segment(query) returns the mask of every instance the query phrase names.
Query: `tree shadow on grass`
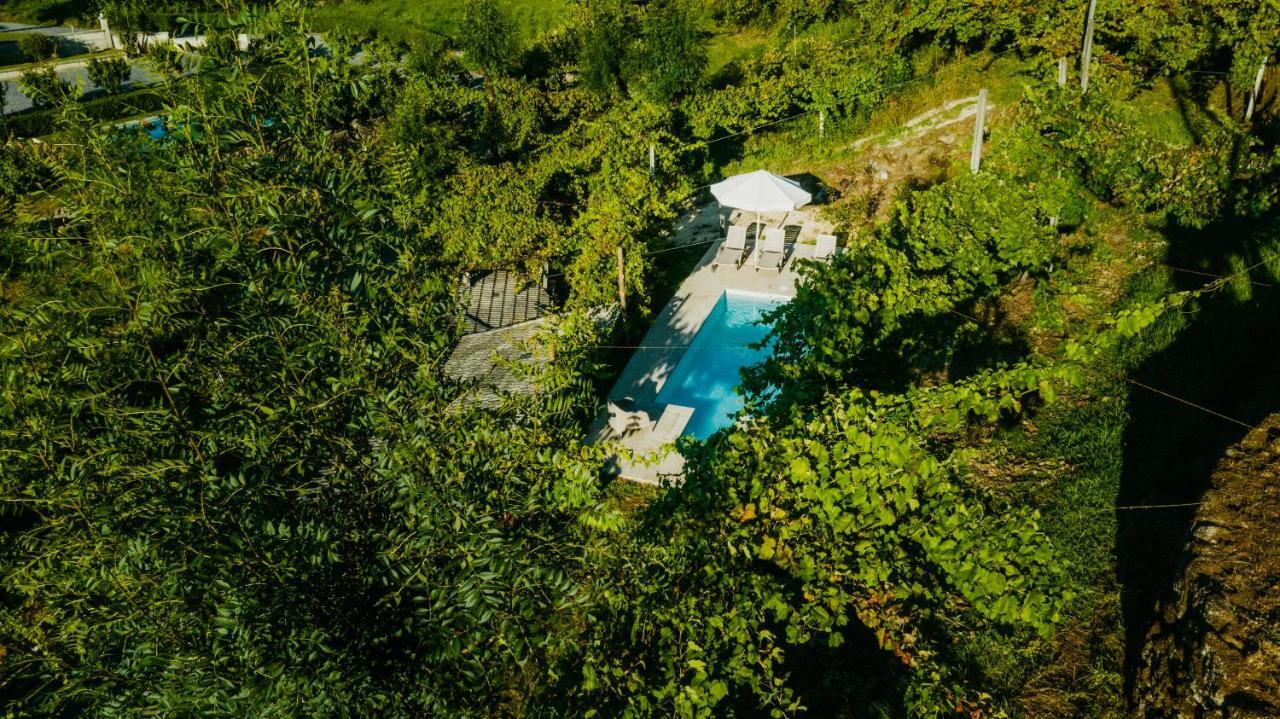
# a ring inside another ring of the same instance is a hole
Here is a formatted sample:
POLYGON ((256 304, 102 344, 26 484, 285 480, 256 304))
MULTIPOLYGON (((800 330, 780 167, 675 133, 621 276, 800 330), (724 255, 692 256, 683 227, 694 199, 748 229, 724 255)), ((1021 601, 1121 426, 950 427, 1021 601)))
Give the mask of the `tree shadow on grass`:
MULTIPOLYGON (((1227 449, 1247 434, 1247 427, 1206 411, 1211 410, 1251 427, 1280 408, 1280 287, 1275 281, 1276 262, 1270 274, 1263 266, 1250 273, 1251 282, 1240 280, 1203 301, 1201 310, 1170 344, 1145 359, 1130 373, 1129 418, 1124 437, 1124 466, 1117 506, 1188 503, 1200 501, 1214 468, 1227 449)), ((1131 695, 1146 632, 1153 622, 1157 602, 1173 586, 1196 507, 1117 511, 1116 569, 1121 585, 1126 638, 1125 681, 1131 695)), ((1173 231, 1171 238, 1168 265, 1218 275, 1233 275, 1263 259, 1258 247, 1276 236, 1274 216, 1251 222, 1220 223, 1200 231, 1173 231)), ((1174 273, 1183 290, 1203 286, 1210 278, 1184 271, 1174 273)))

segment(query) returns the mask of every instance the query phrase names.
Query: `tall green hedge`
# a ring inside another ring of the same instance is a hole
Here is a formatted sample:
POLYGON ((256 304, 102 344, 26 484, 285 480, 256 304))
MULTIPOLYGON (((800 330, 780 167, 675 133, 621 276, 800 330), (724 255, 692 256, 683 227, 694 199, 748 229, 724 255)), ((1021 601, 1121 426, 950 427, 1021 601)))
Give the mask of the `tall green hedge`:
MULTIPOLYGON (((81 106, 92 121, 107 122, 158 112, 165 106, 165 98, 153 89, 141 89, 119 95, 96 98, 82 102, 81 106)), ((60 111, 56 108, 41 110, 34 110, 6 116, 0 127, 0 133, 19 138, 37 137, 49 134, 56 128, 57 120, 60 111)))

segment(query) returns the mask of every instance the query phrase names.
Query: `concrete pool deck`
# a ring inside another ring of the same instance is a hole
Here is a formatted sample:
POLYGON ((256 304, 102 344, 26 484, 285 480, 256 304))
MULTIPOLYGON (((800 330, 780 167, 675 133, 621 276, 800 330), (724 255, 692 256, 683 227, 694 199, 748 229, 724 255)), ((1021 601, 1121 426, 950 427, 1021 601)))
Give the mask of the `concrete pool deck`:
MULTIPOLYGON (((814 244, 788 243, 785 264, 782 270, 758 269, 753 265, 754 243, 748 242, 746 261, 741 267, 723 266, 713 269, 712 264, 722 243, 722 239, 710 244, 693 270, 658 316, 622 372, 609 395, 609 401, 623 405, 634 419, 620 435, 610 426, 608 408, 602 409, 591 428, 590 439, 594 442, 612 442, 635 455, 635 462, 621 454, 615 459, 619 475, 627 479, 652 484, 678 480, 683 470, 683 458, 671 446, 688 421, 687 408, 660 404, 656 398, 724 291, 730 290, 789 298, 794 297, 796 281, 795 264, 797 259, 812 257, 814 244)), ((807 212, 760 216, 762 223, 769 227, 778 227, 781 221, 807 219, 807 212)), ((805 221, 799 239, 805 240, 818 231, 811 221, 805 221)), ((737 222, 747 226, 755 220, 752 213, 738 213, 737 222)))

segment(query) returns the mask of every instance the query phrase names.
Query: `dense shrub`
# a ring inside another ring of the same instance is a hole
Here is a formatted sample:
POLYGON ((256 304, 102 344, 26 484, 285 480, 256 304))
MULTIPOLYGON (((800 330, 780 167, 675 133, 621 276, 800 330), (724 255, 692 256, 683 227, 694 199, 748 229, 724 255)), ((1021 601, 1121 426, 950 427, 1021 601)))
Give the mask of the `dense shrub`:
POLYGON ((117 57, 109 58, 93 58, 89 60, 86 70, 89 80, 95 85, 109 94, 117 94, 129 79, 131 72, 131 66, 127 60, 117 57))
POLYGON ((613 0, 589 3, 578 29, 578 59, 583 85, 602 99, 625 93, 663 106, 677 97, 693 94, 700 85, 707 60, 705 45, 691 6, 682 0, 664 0, 642 8, 613 0))
POLYGON ((21 90, 31 101, 35 108, 46 108, 60 103, 70 98, 73 89, 71 84, 60 77, 55 68, 48 66, 40 66, 24 70, 19 77, 19 86, 21 90))
MULTIPOLYGON (((97 123, 107 122, 129 117, 160 112, 166 105, 165 97, 153 90, 138 90, 130 92, 86 101, 78 104, 78 108, 89 121, 97 123)), ((55 108, 25 112, 7 116, 7 130, 14 138, 36 137, 49 134, 57 129, 61 111, 55 108)), ((5 133, 5 128, 0 125, 0 134, 5 133)))
POLYGON ((42 33, 35 32, 22 35, 18 41, 19 50, 29 62, 38 62, 50 59, 56 54, 56 43, 50 35, 42 33))
POLYGON ((775 322, 776 350, 762 372, 747 383, 762 393, 770 386, 781 387, 781 400, 788 405, 813 401, 830 391, 852 386, 898 392, 925 373, 946 372, 965 339, 966 318, 956 311, 999 292, 1015 275, 1044 268, 1057 251, 1057 234, 1035 191, 990 173, 965 176, 907 196, 897 207, 891 219, 866 238, 852 242, 850 250, 829 265, 807 265, 795 300, 780 308, 775 322))

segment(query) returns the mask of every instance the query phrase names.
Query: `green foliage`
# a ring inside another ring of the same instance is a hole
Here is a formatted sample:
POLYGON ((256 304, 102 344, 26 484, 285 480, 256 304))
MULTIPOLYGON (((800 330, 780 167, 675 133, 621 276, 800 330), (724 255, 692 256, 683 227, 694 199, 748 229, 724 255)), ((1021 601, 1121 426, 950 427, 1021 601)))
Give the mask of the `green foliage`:
POLYGON ((803 42, 793 49, 771 51, 746 65, 742 81, 719 92, 701 94, 691 100, 691 124, 698 135, 708 137, 719 132, 739 132, 751 127, 788 118, 800 112, 826 110, 834 116, 858 117, 864 115, 884 98, 892 85, 905 80, 909 72, 908 63, 900 56, 832 40, 819 38, 803 42))
POLYGON ((40 62, 53 58, 56 53, 56 44, 51 36, 45 33, 33 32, 19 36, 18 45, 20 51, 29 62, 40 62))
POLYGON ((486 413, 451 404, 459 389, 438 370, 452 340, 453 284, 421 236, 398 223, 396 189, 369 139, 336 143, 331 128, 350 124, 363 105, 345 101, 380 72, 339 58, 306 60, 306 39, 293 25, 268 14, 253 25, 265 40, 256 65, 235 76, 203 75, 172 87, 174 141, 157 143, 67 120, 75 141, 52 158, 57 181, 44 187, 66 219, 52 226, 38 218, 2 234, 3 248, 21 258, 24 294, 6 295, 0 314, 8 330, 0 344, 0 511, 6 519, 0 547, 4 567, 0 635, 7 706, 28 715, 87 711, 106 717, 148 713, 457 715, 510 712, 539 691, 540 671, 570 648, 566 632, 586 595, 580 568, 612 516, 600 503, 594 472, 599 452, 578 447, 572 430, 545 408, 538 423, 515 411, 486 413), (504 692, 475 692, 475 686, 504 686, 504 692))
POLYGON ((1055 254, 1057 236, 1032 190, 987 173, 957 179, 911 195, 899 205, 890 221, 828 265, 811 265, 802 270, 808 278, 798 287, 796 300, 780 308, 775 319, 776 349, 760 377, 748 384, 761 391, 770 384, 780 387, 785 404, 815 400, 834 387, 856 386, 889 390, 900 389, 925 373, 944 371, 968 341, 970 324, 962 311, 977 301, 994 295, 1018 273, 1041 270, 1055 254))
POLYGON ((656 103, 667 103, 678 96, 692 92, 700 81, 707 61, 704 44, 689 7, 681 0, 662 0, 648 6, 641 23, 639 40, 631 48, 626 61, 631 81, 641 95, 656 103))
POLYGON ((72 98, 72 85, 60 77, 54 67, 45 65, 30 68, 25 70, 20 74, 18 82, 19 88, 31 101, 35 108, 46 108, 64 103, 72 98))
MULTIPOLYGON (((165 109, 165 98, 153 89, 140 89, 81 102, 76 105, 74 117, 97 122, 108 122, 123 118, 154 114, 165 109)), ((11 115, 5 118, 9 134, 15 137, 40 137, 54 132, 62 121, 64 113, 58 107, 11 115)))
POLYGON ((691 8, 680 0, 673 0, 638 6, 613 0, 594 0, 586 4, 577 28, 577 62, 583 86, 601 100, 629 94, 663 106, 680 96, 692 94, 699 85, 707 63, 706 45, 691 8))
POLYGON ((459 44, 468 62, 482 69, 487 77, 501 75, 513 68, 518 60, 520 50, 516 29, 511 19, 496 0, 473 0, 468 3, 459 36, 459 44))
POLYGON ((89 80, 95 85, 109 94, 116 94, 129 79, 131 71, 129 62, 123 58, 113 57, 109 58, 93 58, 89 60, 86 70, 89 80))
POLYGON ((1141 125, 1115 99, 1116 90, 1103 84, 1086 95, 1070 91, 1030 92, 1023 108, 1026 131, 1050 140, 1054 158, 1075 168, 1091 191, 1104 198, 1173 219, 1187 226, 1202 227, 1233 206, 1240 211, 1257 211, 1271 205, 1273 184, 1268 180, 1280 165, 1274 153, 1268 154, 1258 139, 1222 123, 1204 123, 1196 128, 1200 141, 1188 146, 1172 145, 1143 131, 1141 125))
MULTIPOLYGON (((913 717, 999 712, 967 656, 976 638, 995 644, 1049 637, 1073 597, 1066 578, 1097 570, 1097 555, 1052 545, 1032 507, 974 477, 972 443, 1081 388, 1096 361, 1186 304, 1183 295, 1134 305, 1083 338, 1073 325, 1034 351, 981 321, 1015 281, 1047 297, 1096 196, 1191 225, 1268 206, 1275 191, 1268 147, 1239 133, 1225 116, 1188 146, 1156 146, 1118 97, 1131 88, 1103 69, 1090 96, 1037 88, 998 134, 984 170, 906 194, 883 226, 855 238, 832 264, 805 264, 797 297, 775 317, 775 357, 748 376, 749 406, 740 423, 703 443, 684 440, 688 481, 631 517, 619 512, 598 475, 610 450, 580 441, 597 408, 600 346, 617 342, 598 321, 616 300, 618 250, 633 307, 678 278, 660 276, 669 226, 693 192, 702 139, 817 109, 860 119, 901 83, 982 42, 1053 48, 1075 7, 1013 13, 1007 3, 866 4, 819 0, 719 4, 726 19, 774 24, 780 46, 702 86, 706 41, 688 4, 591 2, 575 30, 526 44, 511 15, 525 4, 488 0, 467 5, 460 65, 448 39, 398 46, 336 32, 325 38, 333 54, 317 53, 299 5, 210 20, 211 48, 197 56, 166 45, 151 57, 167 80, 151 93, 77 104, 43 78, 52 108, 20 117, 24 134, 58 132, 57 142, 10 144, 0 152, 0 462, 0 693, 15 713, 42 715, 702 716, 797 713, 834 675, 806 660, 853 641, 892 666, 894 703, 913 717), (563 279, 568 302, 524 350, 545 364, 505 363, 537 389, 481 410, 441 367, 457 342, 457 288, 472 271, 494 268, 563 279), (94 125, 163 105, 169 137, 94 125), (240 31, 256 38, 245 53, 229 41, 240 31), (483 88, 458 70, 483 69, 483 88)), ((1154 58, 1255 64, 1267 40, 1228 56, 1221 38, 1178 48, 1142 22, 1107 16, 1099 39, 1132 78, 1150 77, 1154 58)), ((120 28, 143 28, 165 3, 115 3, 120 28)), ((848 227, 853 203, 836 203, 825 218, 848 227)), ((861 712, 877 697, 837 686, 861 712)), ((1218 17, 1207 2, 1177 16, 1218 17)))
MULTIPOLYGON (((365 36, 373 36, 395 43, 405 43, 411 46, 434 39, 453 39, 458 37, 467 8, 467 3, 454 0, 340 0, 315 7, 314 16, 315 29, 326 33, 341 30, 365 36)), ((500 0, 504 10, 513 20, 521 40, 530 41, 561 26, 570 14, 573 3, 568 0, 500 0)))
POLYGON ((792 26, 802 27, 835 16, 842 3, 837 0, 718 0, 712 4, 712 12, 720 20, 738 24, 770 22, 780 22, 792 26))
POLYGON ((1022 367, 963 384, 881 399, 852 390, 786 422, 754 422, 738 432, 720 434, 705 447, 690 447, 686 486, 673 490, 646 516, 639 546, 625 557, 595 621, 584 687, 613 698, 606 714, 708 716, 724 713, 724 704, 751 702, 788 715, 800 705, 786 680, 788 654, 815 643, 839 646, 855 623, 871 630, 879 646, 890 651, 910 674, 912 715, 945 716, 976 701, 947 670, 945 638, 938 622, 962 622, 967 626, 1024 626, 1047 635, 1068 596, 1062 589, 1062 568, 1029 511, 991 505, 964 482, 959 455, 937 455, 929 436, 961 429, 974 414, 987 421, 1019 406, 1018 397, 1039 393, 1051 398, 1047 388, 1074 376, 1069 370, 1022 367), (642 644, 619 654, 615 648, 635 643, 626 637, 644 637, 642 644))
POLYGON ((96 4, 93 0, 8 0, 0 10, 0 20, 14 21, 28 23, 63 23, 73 20, 83 20, 90 15, 96 4))
POLYGON ((625 53, 621 50, 626 48, 635 31, 635 19, 620 0, 594 0, 585 4, 585 15, 578 29, 579 45, 578 64, 583 85, 602 100, 626 93, 626 82, 624 76, 625 53))

